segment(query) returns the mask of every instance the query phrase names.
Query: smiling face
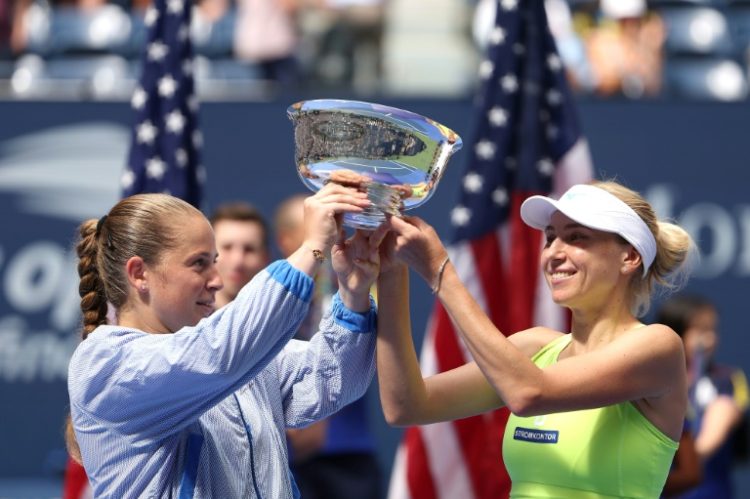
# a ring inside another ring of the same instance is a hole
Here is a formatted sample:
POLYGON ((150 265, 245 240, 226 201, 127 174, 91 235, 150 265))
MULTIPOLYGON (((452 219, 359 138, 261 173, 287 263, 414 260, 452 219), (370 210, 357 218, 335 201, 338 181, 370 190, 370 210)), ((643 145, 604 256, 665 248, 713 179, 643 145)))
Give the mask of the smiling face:
POLYGON ((173 249, 164 251, 159 261, 147 268, 148 302, 150 311, 154 319, 152 329, 161 329, 153 332, 174 332, 186 326, 193 326, 213 312, 216 292, 222 288, 222 283, 217 270, 215 262, 217 255, 213 232, 208 222, 204 217, 195 215, 184 215, 182 219, 174 223, 175 239, 180 243, 173 249))
POLYGON ((224 219, 214 224, 216 243, 218 250, 217 268, 224 284, 224 288, 219 293, 222 305, 234 299, 242 287, 267 265, 269 258, 264 244, 265 236, 263 227, 255 221, 233 220, 224 219))
POLYGON ((623 296, 623 291, 616 292, 619 286, 626 290, 627 279, 623 279, 623 269, 629 269, 624 263, 633 257, 634 250, 616 234, 590 229, 575 222, 558 211, 551 216, 550 224, 545 230, 546 243, 541 255, 541 265, 554 301, 559 304, 573 309, 605 306, 614 299, 623 296))

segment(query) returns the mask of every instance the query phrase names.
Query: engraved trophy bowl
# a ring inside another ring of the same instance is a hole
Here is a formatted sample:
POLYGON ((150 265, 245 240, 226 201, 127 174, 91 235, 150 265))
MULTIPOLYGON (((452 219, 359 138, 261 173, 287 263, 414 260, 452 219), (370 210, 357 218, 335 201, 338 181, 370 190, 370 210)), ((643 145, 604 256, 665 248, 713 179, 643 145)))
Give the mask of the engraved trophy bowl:
POLYGON ((454 131, 426 117, 404 110, 373 103, 344 100, 325 99, 299 102, 289 107, 287 113, 294 125, 295 149, 295 161, 301 180, 311 190, 316 191, 330 181, 356 187, 367 192, 372 205, 362 213, 344 215, 344 224, 350 227, 373 230, 385 220, 385 214, 399 215, 426 202, 432 195, 444 172, 450 156, 462 147, 462 140, 454 131))

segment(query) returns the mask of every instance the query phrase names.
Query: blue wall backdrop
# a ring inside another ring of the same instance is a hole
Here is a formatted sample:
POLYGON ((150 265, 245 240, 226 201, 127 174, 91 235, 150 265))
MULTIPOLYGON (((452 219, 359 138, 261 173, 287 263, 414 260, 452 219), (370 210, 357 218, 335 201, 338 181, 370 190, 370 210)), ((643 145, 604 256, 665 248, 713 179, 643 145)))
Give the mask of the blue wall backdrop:
MULTIPOLYGON (((0 431, 0 496, 13 495, 3 485, 8 479, 57 480, 65 458, 61 426, 67 409, 66 375, 68 358, 77 342, 78 311, 76 271, 72 249, 76 226, 82 219, 101 216, 119 197, 118 181, 128 147, 131 111, 125 103, 0 102, 0 298, 0 399, 2 403, 0 431)), ((719 358, 750 371, 748 334, 744 329, 750 279, 750 139, 750 104, 691 103, 672 101, 644 102, 583 101, 579 108, 599 177, 613 177, 645 193, 663 215, 672 217, 690 230, 701 246, 703 258, 687 288, 715 299, 721 313, 719 358)), ((227 199, 248 199, 270 217, 282 198, 304 190, 293 166, 292 127, 286 116, 286 107, 297 99, 292 97, 272 103, 212 103, 202 106, 201 121, 205 144, 204 159, 208 174, 204 211, 227 199)), ((456 153, 434 198, 414 213, 432 223, 446 238, 450 235, 449 212, 457 196, 465 153, 456 153)), ((469 141, 474 117, 469 101, 381 100, 428 116, 456 130, 469 141)), ((385 427, 374 388, 368 396, 386 478, 401 431, 385 427)), ((419 346, 432 301, 428 288, 415 277, 412 295, 415 340, 419 346)), ((747 467, 737 473, 741 497, 750 497, 750 478, 747 467)))

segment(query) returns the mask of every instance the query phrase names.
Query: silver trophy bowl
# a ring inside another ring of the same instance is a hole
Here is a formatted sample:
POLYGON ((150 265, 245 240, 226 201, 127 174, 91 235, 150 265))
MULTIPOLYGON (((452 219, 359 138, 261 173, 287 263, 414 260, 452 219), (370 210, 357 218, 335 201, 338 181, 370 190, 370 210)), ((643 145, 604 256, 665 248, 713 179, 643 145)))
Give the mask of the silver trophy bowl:
POLYGON ((294 125, 296 167, 303 183, 314 192, 330 181, 354 187, 367 192, 372 206, 362 213, 344 215, 344 224, 351 227, 371 230, 383 223, 386 214, 399 215, 426 202, 432 195, 444 172, 450 156, 462 147, 462 140, 454 131, 426 117, 404 110, 372 103, 333 99, 297 102, 288 108, 287 113, 294 125))

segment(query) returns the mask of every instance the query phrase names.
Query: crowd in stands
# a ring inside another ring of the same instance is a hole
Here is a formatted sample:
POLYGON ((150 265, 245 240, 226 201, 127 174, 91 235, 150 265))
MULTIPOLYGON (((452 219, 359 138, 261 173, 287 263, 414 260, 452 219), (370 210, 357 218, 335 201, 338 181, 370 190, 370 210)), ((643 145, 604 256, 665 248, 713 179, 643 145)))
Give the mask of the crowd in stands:
MULTIPOLYGON (((197 0, 194 6, 191 33, 197 55, 196 76, 200 80, 224 81, 222 91, 226 92, 226 82, 254 82, 286 87, 295 86, 344 88, 372 92, 387 88, 399 92, 399 84, 407 81, 397 70, 385 68, 384 60, 413 52, 413 61, 430 48, 417 53, 412 38, 395 35, 399 29, 420 31, 431 24, 429 18, 447 10, 456 32, 467 40, 465 58, 478 62, 487 28, 493 24, 495 0, 230 0, 197 0), (417 12, 425 13, 421 21, 403 19, 417 12), (416 10, 415 2, 425 4, 416 10)), ((545 0, 550 26, 576 91, 586 94, 640 98, 673 95, 729 101, 747 99, 750 70, 750 0, 545 0)), ((15 95, 33 95, 34 81, 90 78, 93 97, 130 92, 137 73, 147 31, 144 21, 150 0, 0 0, 0 79, 8 80, 15 95)), ((446 60, 456 73, 465 69, 446 60)), ((424 94, 434 93, 428 84, 422 90, 424 94)), ((469 87, 453 89, 458 93, 471 91, 469 87)), ((425 80, 439 84, 433 74, 425 80)))

